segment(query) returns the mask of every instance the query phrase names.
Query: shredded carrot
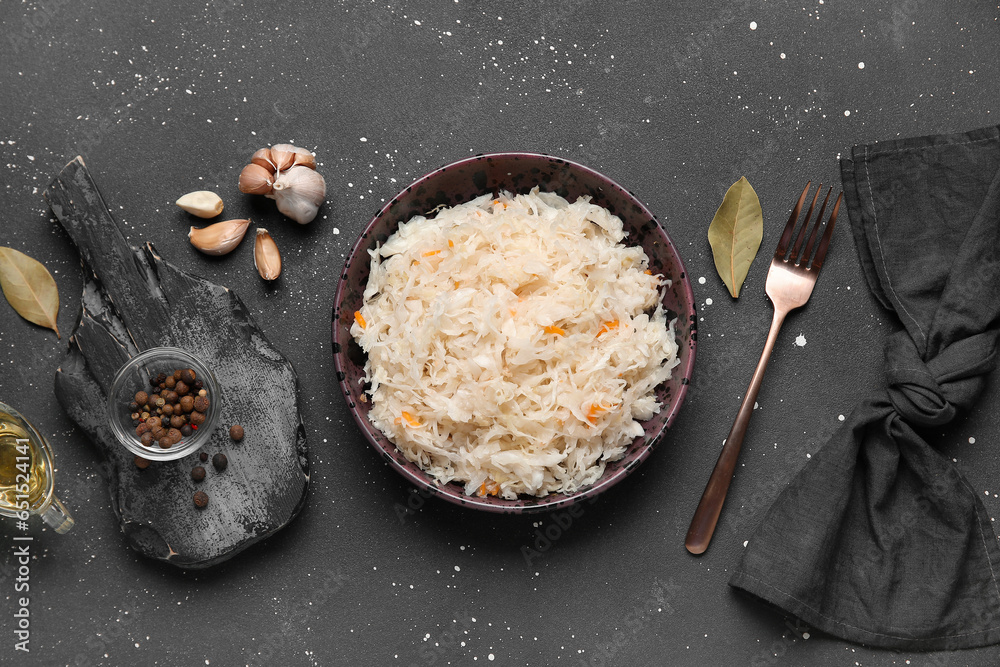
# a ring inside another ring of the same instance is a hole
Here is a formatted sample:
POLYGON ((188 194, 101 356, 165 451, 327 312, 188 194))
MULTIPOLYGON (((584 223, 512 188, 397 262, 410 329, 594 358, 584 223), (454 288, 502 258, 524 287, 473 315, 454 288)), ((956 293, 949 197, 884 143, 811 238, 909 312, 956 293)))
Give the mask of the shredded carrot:
POLYGON ((435 255, 440 253, 442 251, 440 250, 431 250, 433 251, 429 251, 422 253, 422 257, 427 257, 435 255))
POLYGON ((652 274, 651 270, 648 270, 648 269, 644 271, 644 274, 648 275, 652 275, 652 274))
POLYGON ((449 239, 448 242, 448 244, 449 248, 453 248, 455 244, 454 243, 453 241, 449 239))
POLYGON ((487 483, 484 481, 481 485, 478 491, 478 494, 480 497, 488 495, 492 495, 496 496, 500 494, 499 493, 501 488, 499 484, 495 482, 491 482, 490 487, 487 487, 487 483))
POLYGON ((596 424, 597 416, 602 412, 607 410, 599 404, 591 404, 589 408, 586 416, 588 420, 591 424, 596 424))
POLYGON ((617 319, 612 321, 604 322, 601 329, 597 334, 597 338, 598 337, 607 332, 618 328, 620 323, 617 319))
POLYGON ((589 422, 593 425, 596 425, 597 417, 602 413, 612 409, 617 409, 621 404, 608 407, 604 407, 603 405, 596 403, 592 403, 589 408, 586 417, 589 422))
POLYGON ((410 426, 415 428, 421 426, 421 422, 415 417, 407 411, 402 411, 401 416, 410 426))
POLYGON ((367 325, 366 321, 360 311, 355 311, 354 316, 355 320, 361 328, 366 329, 367 325))
POLYGON ((552 325, 544 327, 545 333, 552 334, 556 334, 561 336, 565 336, 566 331, 557 326, 552 325))

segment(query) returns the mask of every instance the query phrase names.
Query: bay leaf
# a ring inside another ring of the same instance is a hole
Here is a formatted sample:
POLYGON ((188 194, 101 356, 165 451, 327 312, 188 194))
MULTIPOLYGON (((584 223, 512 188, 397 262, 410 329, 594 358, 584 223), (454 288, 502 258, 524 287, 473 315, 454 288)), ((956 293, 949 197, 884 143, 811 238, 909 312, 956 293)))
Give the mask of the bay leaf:
POLYGON ((0 246, 0 286, 6 299, 18 314, 28 321, 52 329, 61 338, 57 325, 59 306, 58 288, 52 276, 43 264, 25 254, 11 248, 0 246))
POLYGON ((750 267, 758 251, 763 235, 762 212, 757 194, 745 177, 741 178, 729 188, 708 229, 708 239, 712 248, 716 269, 733 298, 737 298, 750 267))

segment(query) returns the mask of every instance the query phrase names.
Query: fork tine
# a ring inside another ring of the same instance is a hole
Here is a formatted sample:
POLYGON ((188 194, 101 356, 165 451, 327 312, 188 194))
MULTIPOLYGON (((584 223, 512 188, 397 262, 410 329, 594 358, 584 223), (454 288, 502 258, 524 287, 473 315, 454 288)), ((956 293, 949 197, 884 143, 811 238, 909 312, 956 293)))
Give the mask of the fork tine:
POLYGON ((805 187, 792 211, 781 237, 777 248, 775 252, 775 258, 783 260, 788 248, 789 243, 796 223, 808 191, 811 186, 811 179, 805 187))
POLYGON ((789 261, 798 264, 800 255, 799 252, 801 248, 807 232, 817 200, 822 188, 822 182, 816 192, 804 219, 804 222, 797 235, 795 244, 789 256, 789 261))
POLYGON ((843 194, 842 191, 838 196, 829 221, 819 246, 811 268, 814 271, 819 271, 821 267, 831 241, 833 231, 837 218, 843 194))
POLYGON ((807 265, 812 252, 819 228, 822 224, 824 216, 832 190, 832 185, 828 191, 817 217, 816 225, 814 225, 799 261, 800 265, 807 265))

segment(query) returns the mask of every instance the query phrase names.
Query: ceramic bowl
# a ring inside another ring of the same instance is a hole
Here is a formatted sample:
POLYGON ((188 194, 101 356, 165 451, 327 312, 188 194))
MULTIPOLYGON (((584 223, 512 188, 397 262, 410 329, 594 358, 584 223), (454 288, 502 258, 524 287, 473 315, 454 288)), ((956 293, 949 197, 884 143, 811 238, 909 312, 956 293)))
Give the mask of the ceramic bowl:
POLYGON ((448 165, 422 177, 394 197, 371 220, 348 255, 336 292, 332 323, 333 351, 339 385, 358 426, 368 441, 394 469, 428 495, 433 495, 463 506, 497 513, 522 513, 557 509, 598 495, 631 474, 661 441, 683 402, 692 373, 696 346, 696 309, 691 286, 679 253, 658 221, 635 196, 609 178, 585 166, 557 157, 528 153, 498 153, 472 157, 448 165), (505 190, 524 194, 536 185, 543 191, 554 192, 573 202, 583 194, 621 218, 628 235, 625 244, 643 246, 653 273, 665 276, 672 283, 663 296, 663 305, 676 319, 675 330, 679 348, 679 362, 670 379, 655 390, 663 409, 643 424, 646 435, 636 438, 622 459, 608 464, 602 476, 595 483, 570 494, 551 494, 540 498, 524 496, 514 500, 492 497, 467 497, 460 483, 440 484, 402 454, 368 419, 370 403, 362 400, 365 354, 349 335, 354 312, 360 308, 370 269, 369 250, 382 243, 404 222, 418 214, 426 214, 440 205, 458 205, 481 195, 505 190))

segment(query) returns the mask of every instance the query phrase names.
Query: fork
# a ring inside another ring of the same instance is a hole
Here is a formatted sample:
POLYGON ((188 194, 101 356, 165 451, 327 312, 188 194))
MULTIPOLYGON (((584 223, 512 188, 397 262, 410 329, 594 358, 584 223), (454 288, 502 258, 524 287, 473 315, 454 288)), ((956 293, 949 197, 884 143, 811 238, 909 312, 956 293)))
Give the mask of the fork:
POLYGON ((715 529, 728 491, 765 370, 783 322, 790 311, 806 304, 811 295, 830 244, 842 198, 842 192, 838 196, 814 256, 810 261, 819 229, 822 223, 833 187, 829 189, 806 241, 806 235, 815 206, 822 189, 822 183, 817 189, 794 244, 790 249, 794 230, 811 185, 810 180, 795 204, 778 244, 767 276, 765 290, 774 307, 773 317, 764 348, 741 406, 693 517, 685 541, 686 549, 693 554, 701 554, 707 549, 715 529))

